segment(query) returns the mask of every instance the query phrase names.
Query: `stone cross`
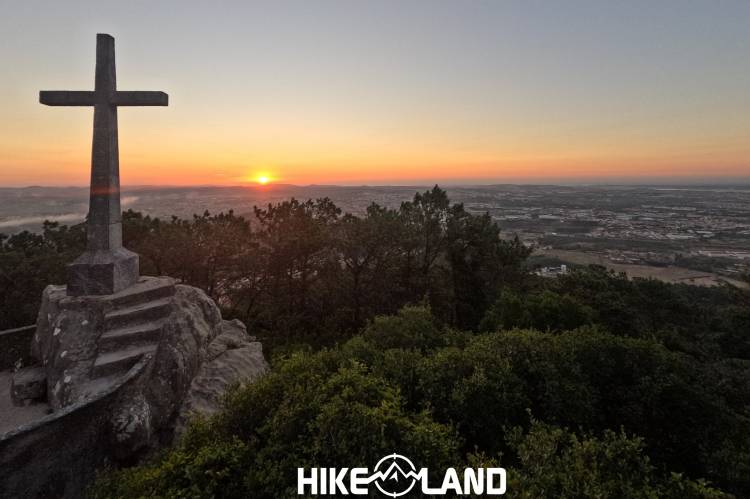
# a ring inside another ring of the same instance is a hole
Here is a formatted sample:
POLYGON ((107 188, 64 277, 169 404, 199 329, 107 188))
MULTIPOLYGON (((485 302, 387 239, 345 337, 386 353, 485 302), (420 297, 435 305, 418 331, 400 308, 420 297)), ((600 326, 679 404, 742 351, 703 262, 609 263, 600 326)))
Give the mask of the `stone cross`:
POLYGON ((94 122, 89 209, 87 229, 87 247, 85 253, 68 266, 67 294, 72 296, 113 294, 135 283, 139 276, 138 255, 122 247, 122 230, 120 200, 117 106, 168 106, 168 94, 156 91, 117 91, 116 85, 114 38, 106 34, 97 34, 95 85, 94 91, 41 91, 39 97, 40 103, 52 106, 94 106, 94 122))

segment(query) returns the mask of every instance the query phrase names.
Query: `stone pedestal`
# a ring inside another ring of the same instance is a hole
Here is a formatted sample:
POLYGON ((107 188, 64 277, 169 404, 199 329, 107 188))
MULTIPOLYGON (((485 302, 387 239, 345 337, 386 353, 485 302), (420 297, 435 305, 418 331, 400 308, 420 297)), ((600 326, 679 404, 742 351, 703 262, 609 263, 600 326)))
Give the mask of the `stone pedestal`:
POLYGON ((167 277, 142 277, 133 285, 115 294, 101 295, 69 296, 64 286, 49 286, 45 289, 37 322, 37 330, 32 343, 32 355, 46 371, 48 402, 55 411, 68 406, 102 390, 111 380, 122 377, 143 355, 155 353, 167 319, 174 310, 175 281, 167 277))
POLYGON ((72 296, 99 295, 109 295, 117 293, 131 286, 137 282, 139 277, 139 255, 121 247, 114 250, 93 251, 89 249, 68 266, 68 276, 67 295, 72 296))

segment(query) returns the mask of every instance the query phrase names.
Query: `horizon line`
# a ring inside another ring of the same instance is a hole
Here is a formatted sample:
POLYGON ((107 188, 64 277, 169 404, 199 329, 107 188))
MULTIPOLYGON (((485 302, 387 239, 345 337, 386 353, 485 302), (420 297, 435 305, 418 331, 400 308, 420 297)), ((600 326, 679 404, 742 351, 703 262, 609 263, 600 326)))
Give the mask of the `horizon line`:
MULTIPOLYGON (((192 188, 249 188, 269 190, 278 187, 313 188, 318 187, 366 188, 389 187, 393 188, 428 187, 438 186, 447 188, 509 186, 577 186, 581 187, 592 186, 621 186, 625 187, 650 186, 750 186, 750 176, 745 177, 687 179, 687 178, 641 179, 628 180, 624 179, 577 181, 564 181, 560 179, 551 179, 547 181, 467 182, 444 182, 384 183, 321 183, 299 184, 284 182, 273 182, 266 184, 251 182, 228 184, 128 184, 121 186, 121 190, 132 189, 161 188, 187 189, 192 188)), ((54 185, 35 184, 24 185, 0 185, 0 189, 32 189, 36 188, 53 189, 89 189, 90 185, 82 184, 54 185)))

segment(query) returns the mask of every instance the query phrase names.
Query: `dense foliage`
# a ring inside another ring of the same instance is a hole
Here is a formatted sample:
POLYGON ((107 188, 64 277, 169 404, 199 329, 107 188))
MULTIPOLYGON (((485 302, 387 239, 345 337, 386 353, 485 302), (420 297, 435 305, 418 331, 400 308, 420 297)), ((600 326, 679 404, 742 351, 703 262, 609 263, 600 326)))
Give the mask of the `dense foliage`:
POLYGON ((509 468, 509 497, 724 497, 697 477, 707 477, 739 492, 748 490, 750 428, 741 403, 750 395, 748 386, 740 388, 742 395, 707 383, 715 371, 686 355, 672 352, 654 341, 619 337, 587 327, 561 334, 522 330, 479 334, 457 332, 440 324, 427 307, 407 307, 394 316, 378 317, 359 335, 339 346, 314 352, 298 352, 277 360, 272 372, 257 383, 236 391, 227 400, 225 410, 212 420, 197 421, 181 444, 147 465, 110 474, 100 481, 94 497, 294 497, 297 466, 370 466, 395 448, 429 469, 492 463, 509 468))
MULTIPOLYGON (((181 443, 139 467, 111 472, 98 481, 94 497, 286 497, 295 495, 297 466, 373 466, 378 458, 396 449, 429 469, 495 463, 509 469, 509 497, 701 497, 750 496, 750 292, 729 286, 707 288, 627 278, 598 267, 581 268, 553 280, 529 274, 525 261, 530 251, 516 240, 503 240, 489 217, 469 214, 436 187, 393 210, 372 204, 363 216, 344 215, 330 200, 290 201, 257 209, 249 220, 231 213, 165 221, 128 211, 124 216, 126 245, 141 255, 142 273, 173 276, 203 289, 220 304, 225 315, 243 320, 273 358, 271 373, 253 385, 234 391, 217 417, 196 422, 181 443)), ((42 234, 20 233, 0 240, 0 329, 33 322, 43 284, 64 281, 64 263, 83 250, 83 226, 67 227, 46 223, 42 234)))
POLYGON ((38 234, 25 231, 11 236, 0 235, 0 330, 24 326, 35 323, 41 300, 42 289, 49 283, 65 283, 65 264, 76 258, 82 251, 85 244, 85 228, 81 225, 70 227, 50 222, 44 222, 42 233, 38 234))
MULTIPOLYGON (((405 304, 426 298, 443 319, 464 328, 476 328, 487 306, 495 300, 500 285, 518 283, 525 275, 521 264, 530 251, 517 241, 503 241, 489 216, 472 216, 460 205, 451 205, 445 192, 436 187, 391 210, 372 204, 362 218, 342 213, 329 199, 302 202, 295 199, 256 210, 250 221, 233 213, 195 216, 192 220, 173 219, 165 221, 129 211, 123 217, 125 245, 141 255, 141 273, 148 275, 169 275, 201 288, 222 305, 226 316, 243 320, 269 347, 293 343, 329 344, 355 332, 376 314, 393 313, 405 304)), ((64 281, 64 265, 83 250, 83 228, 47 224, 43 234, 20 233, 0 242, 0 274, 6 287, 0 290, 0 330, 33 323, 44 284, 64 281), (22 299, 28 308, 13 310, 22 299)))

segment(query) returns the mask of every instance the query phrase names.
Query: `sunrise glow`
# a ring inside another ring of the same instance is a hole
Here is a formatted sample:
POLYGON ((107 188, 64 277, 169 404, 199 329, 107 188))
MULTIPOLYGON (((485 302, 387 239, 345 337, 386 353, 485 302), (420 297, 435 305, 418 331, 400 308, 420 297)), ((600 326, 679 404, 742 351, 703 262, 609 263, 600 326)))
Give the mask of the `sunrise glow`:
MULTIPOLYGON (((232 9, 195 1, 175 23, 173 8, 155 2, 145 24, 133 17, 127 4, 113 4, 109 15, 97 20, 95 29, 117 37, 117 73, 119 89, 160 89, 170 94, 168 108, 122 108, 118 111, 121 179, 124 185, 203 185, 276 184, 407 184, 598 182, 750 178, 750 69, 747 3, 719 8, 709 1, 684 10, 678 20, 668 3, 592 2, 583 10, 550 3, 543 16, 533 2, 509 2, 444 2, 426 9, 424 3, 379 2, 308 6, 312 13, 268 4, 261 9, 252 2, 231 2, 232 9), (206 18, 223 27, 209 37, 202 36, 206 18), (251 169, 247 165, 273 165, 273 172, 251 169), (709 41, 695 35, 711 31, 709 41)), ((9 70, 0 83, 0 186, 85 185, 90 178, 92 109, 88 108, 51 108, 38 104, 39 89, 91 90, 94 81, 94 28, 82 3, 47 4, 44 15, 56 22, 38 23, 39 10, 20 3, 14 16, 0 16, 0 31, 10 43, 0 44, 0 59, 9 70)))

